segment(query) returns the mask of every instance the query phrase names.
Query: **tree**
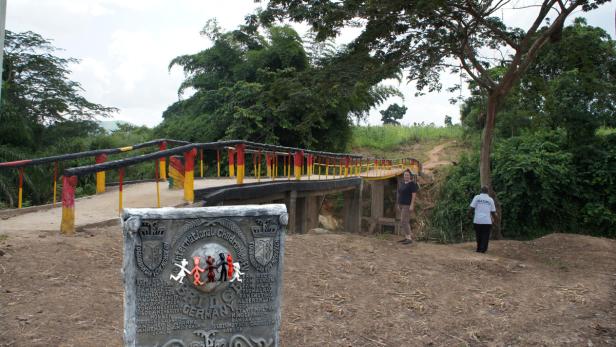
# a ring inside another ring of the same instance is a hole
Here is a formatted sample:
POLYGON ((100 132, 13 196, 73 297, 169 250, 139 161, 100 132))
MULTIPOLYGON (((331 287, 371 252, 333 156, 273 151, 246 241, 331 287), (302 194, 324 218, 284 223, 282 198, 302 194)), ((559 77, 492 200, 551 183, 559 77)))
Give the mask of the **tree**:
MULTIPOLYGON (((16 33, 6 30, 2 76, 2 98, 0 106, 0 161, 13 161, 32 157, 87 150, 85 143, 94 136, 101 135, 103 131, 93 119, 97 116, 106 116, 118 110, 90 102, 81 95, 82 88, 79 83, 70 79, 69 65, 78 61, 72 58, 62 58, 55 55, 58 49, 52 46, 51 42, 38 34, 32 32, 16 33)), ((24 178, 24 189, 29 192, 24 203, 45 203, 53 194, 49 182, 49 167, 34 166, 27 168, 24 178)), ((17 194, 17 170, 0 170, 0 206, 14 206, 17 194)))
MULTIPOLYGON (((382 1, 356 0, 305 2, 293 0, 269 0, 267 10, 259 15, 264 22, 286 18, 296 21, 307 21, 321 38, 335 36, 343 26, 361 23, 364 29, 350 46, 367 48, 377 57, 389 64, 408 69, 409 79, 415 80, 419 92, 441 90, 439 73, 447 69, 453 73, 463 72, 487 93, 486 118, 482 138, 480 162, 480 184, 492 188, 490 161, 491 148, 496 115, 503 101, 515 84, 525 73, 542 48, 549 42, 557 42, 560 38, 565 20, 576 9, 593 10, 607 0, 543 0, 540 4, 523 7, 537 9, 534 19, 526 30, 507 27, 497 15, 508 6, 515 9, 517 2, 508 0, 491 1, 465 0, 441 1, 414 1, 400 0, 382 1), (491 66, 500 66, 505 70, 500 78, 495 78, 490 71, 491 66), (501 55, 500 59, 492 59, 485 53, 490 50, 501 55)), ((497 229, 495 237, 500 236, 497 229)))
MULTIPOLYGON (((561 128, 567 130, 568 144, 569 148, 579 148, 582 142, 592 141, 597 128, 602 125, 612 126, 616 125, 616 51, 616 42, 601 28, 589 26, 583 18, 576 18, 573 23, 563 29, 561 40, 545 47, 539 54, 526 73, 514 87, 504 101, 495 126, 496 136, 503 137, 517 136, 523 131, 529 129, 534 131, 547 128, 556 130, 561 128)), ((465 100, 461 115, 464 124, 473 128, 482 127, 480 116, 485 113, 485 100, 487 96, 479 87, 470 83, 471 97, 465 100)), ((493 73, 502 74, 502 69, 495 68, 493 73)))
POLYGON ((46 127, 57 122, 90 120, 97 116, 107 116, 118 109, 92 103, 79 94, 83 90, 78 82, 70 80, 68 65, 79 61, 72 58, 61 58, 53 54, 59 50, 52 46, 50 41, 33 32, 15 33, 7 30, 5 40, 2 82, 2 103, 0 107, 0 145, 7 144, 19 146, 28 145, 36 147, 39 138, 46 127))
POLYGON ((445 126, 453 126, 452 119, 453 118, 448 115, 446 115, 444 121, 445 126))
POLYGON ((398 120, 402 119, 405 114, 406 114, 407 108, 406 106, 400 106, 395 103, 391 105, 386 109, 380 111, 382 118, 383 124, 388 125, 400 125, 398 120))
POLYGON ((213 46, 195 54, 176 57, 170 64, 170 68, 177 65, 183 68, 187 77, 180 87, 180 94, 187 88, 195 89, 194 94, 171 105, 163 114, 164 120, 159 129, 166 135, 193 141, 215 141, 221 139, 244 139, 253 141, 330 150, 345 150, 351 133, 351 124, 354 119, 363 117, 372 107, 383 102, 391 95, 400 95, 398 89, 377 85, 382 79, 396 77, 398 70, 380 63, 366 52, 354 51, 351 56, 340 49, 336 51, 314 49, 310 57, 304 48, 302 38, 290 26, 276 26, 266 27, 263 34, 250 24, 228 32, 222 32, 214 22, 209 22, 203 33, 213 40, 213 46))

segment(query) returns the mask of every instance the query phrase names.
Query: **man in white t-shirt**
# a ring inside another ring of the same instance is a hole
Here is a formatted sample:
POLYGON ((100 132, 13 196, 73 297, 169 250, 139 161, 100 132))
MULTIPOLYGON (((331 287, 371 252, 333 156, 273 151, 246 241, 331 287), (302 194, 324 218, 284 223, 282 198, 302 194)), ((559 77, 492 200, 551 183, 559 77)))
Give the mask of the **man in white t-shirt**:
POLYGON ((488 194, 488 187, 482 187, 480 194, 474 197, 470 205, 469 214, 470 214, 474 208, 474 216, 473 223, 476 234, 477 248, 476 252, 486 253, 491 232, 492 218, 496 218, 496 210, 494 201, 488 194))

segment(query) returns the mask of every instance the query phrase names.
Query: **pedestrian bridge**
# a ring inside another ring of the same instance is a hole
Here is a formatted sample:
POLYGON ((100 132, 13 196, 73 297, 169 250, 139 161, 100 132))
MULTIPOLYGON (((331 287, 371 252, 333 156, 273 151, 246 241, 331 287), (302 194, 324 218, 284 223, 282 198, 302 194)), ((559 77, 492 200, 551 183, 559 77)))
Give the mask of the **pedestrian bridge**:
POLYGON ((19 186, 18 209, 0 210, 1 231, 16 232, 23 230, 59 230, 68 236, 83 227, 116 222, 124 207, 202 206, 277 202, 287 204, 290 231, 303 232, 317 226, 319 209, 325 195, 335 193, 344 193, 343 221, 347 230, 359 230, 361 224, 362 194, 365 181, 373 187, 370 222, 372 227, 382 221, 383 181, 395 178, 408 168, 415 174, 421 174, 421 163, 411 157, 399 158, 372 158, 350 153, 335 153, 257 143, 239 140, 208 143, 190 143, 174 140, 162 139, 126 147, 65 154, 51 157, 0 163, 0 169, 13 169, 19 171, 19 186), (54 169, 50 176, 54 192, 53 202, 47 205, 22 208, 23 180, 29 166, 53 164, 54 169), (154 180, 124 182, 124 168, 144 162, 153 162, 154 180), (96 176, 97 195, 75 198, 75 188, 89 176, 96 176), (58 162, 66 162, 65 167, 75 160, 88 157, 95 159, 92 165, 65 168, 60 177, 58 171, 58 162), (114 160, 108 160, 112 155, 152 148, 156 151, 114 160), (118 170, 119 182, 107 182, 105 172, 118 170), (215 158, 213 170, 204 169, 207 158, 215 158), (161 183, 169 179, 169 188, 161 183), (55 192, 61 192, 60 200, 55 192))

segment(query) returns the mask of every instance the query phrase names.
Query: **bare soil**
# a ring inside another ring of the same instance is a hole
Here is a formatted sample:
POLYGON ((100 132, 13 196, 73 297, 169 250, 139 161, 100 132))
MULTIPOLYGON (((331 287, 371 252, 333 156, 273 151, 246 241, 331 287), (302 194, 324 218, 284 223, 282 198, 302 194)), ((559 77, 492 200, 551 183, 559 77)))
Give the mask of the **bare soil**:
MULTIPOLYGON (((616 240, 564 234, 554 234, 532 241, 492 241, 487 255, 475 253, 473 244, 445 245, 418 243, 408 246, 389 240, 351 234, 287 235, 284 276, 283 322, 281 332, 282 346, 616 346, 616 240)), ((120 270, 122 259, 120 226, 111 226, 86 229, 73 237, 62 237, 56 232, 34 231, 0 236, 0 346, 120 346, 122 342, 122 286, 120 270)))

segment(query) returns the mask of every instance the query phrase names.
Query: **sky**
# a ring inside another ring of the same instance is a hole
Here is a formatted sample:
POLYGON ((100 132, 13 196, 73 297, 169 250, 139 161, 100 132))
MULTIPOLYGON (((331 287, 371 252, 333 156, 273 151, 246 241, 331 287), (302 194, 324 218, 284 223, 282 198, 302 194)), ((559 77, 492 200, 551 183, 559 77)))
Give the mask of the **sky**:
MULTIPOLYGON (((244 17, 263 5, 249 0, 8 0, 6 23, 6 29, 17 32, 32 30, 53 41, 53 45, 63 49, 58 55, 77 58, 81 61, 71 66, 71 78, 81 84, 84 90, 83 95, 90 101, 120 109, 113 119, 126 121, 138 125, 154 126, 162 121, 162 112, 178 98, 177 90, 184 77, 179 67, 168 71, 169 62, 176 56, 195 53, 210 46, 211 42, 199 33, 208 19, 216 18, 223 29, 230 30, 243 23, 244 17)), ((401 123, 407 125, 424 122, 442 126, 446 115, 451 116, 456 124, 459 120, 459 105, 450 105, 449 100, 453 95, 445 91, 416 97, 413 83, 387 81, 383 83, 397 86, 404 94, 404 99, 392 98, 370 112, 365 124, 381 124, 379 111, 394 103, 403 104, 409 109, 401 123)), ((590 13, 577 12, 569 18, 584 16, 590 25, 601 27, 615 37, 614 15, 616 7, 615 3, 609 3, 590 13)), ((508 25, 525 28, 529 25, 536 8, 506 9, 499 14, 508 25)), ((459 83, 460 76, 443 73, 441 77, 444 87, 459 83)), ((358 33, 358 29, 348 29, 336 41, 341 44, 347 43, 358 33)), ((535 2, 531 0, 516 0, 512 6, 524 7, 535 2)), ((301 35, 308 29, 303 25, 294 25, 301 35)))

